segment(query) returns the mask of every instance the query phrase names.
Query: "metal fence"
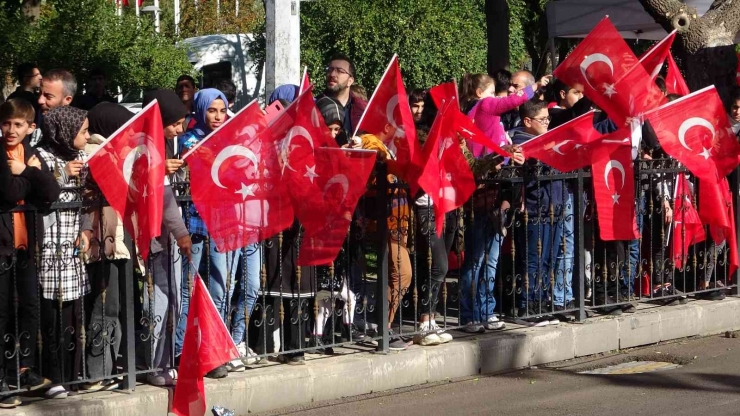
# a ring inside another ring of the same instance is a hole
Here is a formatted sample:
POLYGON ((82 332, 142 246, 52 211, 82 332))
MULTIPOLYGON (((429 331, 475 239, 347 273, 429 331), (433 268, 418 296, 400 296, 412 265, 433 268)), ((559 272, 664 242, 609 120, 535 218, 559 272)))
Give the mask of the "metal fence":
MULTIPOLYGON (((615 314, 633 312, 633 306, 641 302, 671 305, 685 302, 687 295, 718 299, 717 293, 737 288, 729 269, 727 246, 713 242, 710 230, 704 226, 705 240, 683 253, 678 268, 670 250, 672 222, 680 221, 685 211, 675 212, 668 222, 666 206, 675 207, 676 177, 688 173, 670 159, 642 160, 635 164, 637 222, 642 237, 633 241, 601 242, 589 171, 585 170, 563 174, 537 164, 503 168, 480 181, 477 192, 463 208, 447 214, 443 222, 435 218, 432 206, 411 193, 406 185, 389 181, 385 165, 379 163, 367 192, 358 205, 343 248, 333 264, 322 267, 295 267, 302 236, 299 223, 262 243, 231 253, 218 253, 206 236, 193 235, 193 255, 236 344, 244 344, 242 362, 250 367, 275 359, 299 365, 303 354, 331 354, 334 348, 356 346, 383 352, 415 344, 432 345, 450 340, 455 329, 478 332, 513 324, 539 326, 584 319, 592 313, 615 314)), ((106 208, 100 198, 84 198, 81 192, 43 211, 23 206, 33 237, 28 250, 16 249, 4 255, 0 277, 5 294, 4 363, 11 392, 28 392, 21 373, 28 367, 70 390, 85 391, 117 387, 133 389, 137 381, 173 378, 185 325, 183 319, 194 272, 171 238, 144 263, 129 260, 120 248, 125 246, 135 259, 135 247, 120 229, 102 232, 91 241, 91 255, 83 256, 75 249, 77 241, 55 232, 56 240, 48 241, 49 230, 106 208), (93 383, 117 378, 117 383, 93 383)), ((174 185, 186 224, 192 211, 186 182, 174 185)), ((111 228, 105 213, 94 217, 101 231, 111 228)), ((697 202, 699 184, 689 175, 694 206, 697 202)), ((4 213, 5 225, 12 230, 16 217, 4 213)), ((733 202, 737 207, 737 177, 732 176, 733 202)))

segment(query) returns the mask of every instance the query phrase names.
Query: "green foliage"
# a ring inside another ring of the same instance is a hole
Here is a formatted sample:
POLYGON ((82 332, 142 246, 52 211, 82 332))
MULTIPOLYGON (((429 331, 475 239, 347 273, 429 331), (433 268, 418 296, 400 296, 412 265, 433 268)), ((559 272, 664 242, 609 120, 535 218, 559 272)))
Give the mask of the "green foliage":
POLYGON ((192 66, 188 61, 186 51, 175 46, 172 39, 155 33, 151 19, 138 19, 131 13, 126 13, 121 16, 116 15, 113 2, 104 0, 49 0, 43 7, 40 19, 32 23, 17 11, 0 11, 0 42, 5 45, 0 54, 0 70, 11 71, 18 63, 26 61, 36 62, 42 70, 60 67, 70 70, 81 82, 92 68, 99 68, 105 71, 112 91, 118 85, 124 90, 137 87, 172 87, 179 75, 192 72, 192 66))
POLYGON ((378 81, 393 54, 397 52, 407 89, 418 87, 428 87, 451 78, 460 78, 464 72, 484 72, 486 67, 486 45, 485 16, 483 12, 484 1, 430 0, 426 1, 412 0, 323 0, 301 3, 301 58, 317 84, 323 83, 323 68, 330 54, 340 51, 354 59, 357 70, 357 82, 371 89, 378 81))

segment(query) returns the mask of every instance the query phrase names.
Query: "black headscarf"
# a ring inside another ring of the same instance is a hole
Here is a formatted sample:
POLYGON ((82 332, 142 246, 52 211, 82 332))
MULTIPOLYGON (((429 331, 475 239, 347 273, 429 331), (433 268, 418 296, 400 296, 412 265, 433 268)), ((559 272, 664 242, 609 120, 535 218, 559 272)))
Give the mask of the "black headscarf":
POLYGON ((43 147, 47 149, 58 157, 64 160, 72 160, 76 159, 80 151, 74 148, 74 141, 82 126, 87 116, 87 111, 68 106, 63 106, 51 110, 44 115, 42 130, 43 137, 39 147, 43 147))
POLYGON ((176 95, 174 91, 168 90, 161 89, 145 92, 143 99, 143 106, 145 107, 155 99, 157 100, 159 105, 163 126, 169 126, 181 119, 185 118, 188 112, 181 99, 176 95))
POLYGON ((88 112, 87 116, 89 123, 89 130, 90 134, 97 134, 103 137, 107 138, 117 131, 123 125, 135 115, 124 107, 120 105, 106 102, 102 102, 94 107, 88 112))

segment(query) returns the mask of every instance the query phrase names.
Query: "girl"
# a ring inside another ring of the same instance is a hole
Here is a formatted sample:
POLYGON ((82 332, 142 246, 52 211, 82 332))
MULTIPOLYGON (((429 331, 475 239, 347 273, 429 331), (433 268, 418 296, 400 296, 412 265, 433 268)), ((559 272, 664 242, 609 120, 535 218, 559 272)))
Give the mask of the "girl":
MULTIPOLYGON (((79 375, 82 349, 78 347, 83 315, 81 298, 91 290, 87 275, 78 257, 78 248, 87 249, 89 244, 80 237, 80 215, 77 209, 61 209, 44 217, 44 234, 38 276, 42 291, 41 307, 45 328, 44 333, 48 338, 43 352, 45 361, 44 369, 54 383, 70 382, 79 375)), ((83 150, 89 138, 87 112, 73 107, 66 106, 51 110, 45 114, 42 128, 43 138, 38 147, 39 155, 54 173, 61 188, 60 202, 76 202, 82 200, 77 189, 86 182, 87 169, 83 161, 85 157, 83 150)), ((52 398, 65 398, 68 392, 60 385, 47 390, 46 396, 52 398)))

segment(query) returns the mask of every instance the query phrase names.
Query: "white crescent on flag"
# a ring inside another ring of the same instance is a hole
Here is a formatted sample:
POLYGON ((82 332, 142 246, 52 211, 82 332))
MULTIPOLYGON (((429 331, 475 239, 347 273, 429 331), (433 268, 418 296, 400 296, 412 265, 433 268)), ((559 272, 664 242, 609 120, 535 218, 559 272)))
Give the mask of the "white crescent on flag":
POLYGON ((240 145, 230 145, 221 150, 215 159, 211 168, 211 177, 214 184, 220 188, 227 189, 220 181, 219 176, 219 171, 222 164, 229 158, 239 156, 243 156, 252 162, 256 169, 259 163, 255 154, 249 149, 240 145))
POLYGON ((626 173, 622 163, 616 160, 611 159, 606 165, 604 173, 604 178, 607 189, 610 190, 608 179, 608 175, 612 169, 617 169, 621 174, 622 183, 620 189, 624 187, 626 178, 626 173))
POLYGON ((713 125, 707 120, 703 118, 699 117, 692 117, 685 120, 680 126, 678 132, 678 139, 682 146, 688 150, 692 151, 692 149, 687 145, 685 140, 685 136, 689 129, 693 127, 698 126, 704 127, 710 130, 712 134, 712 142, 714 141, 715 133, 715 129, 713 125))
POLYGON ((283 166, 282 170, 283 173, 286 167, 294 172, 296 171, 290 164, 289 158, 290 150, 290 145, 293 138, 300 136, 305 138, 309 143, 313 152, 315 149, 312 136, 310 134, 303 126, 293 126, 288 132, 285 138, 280 143, 280 156, 283 166))
POLYGON ((580 65, 580 69, 583 77, 588 84, 592 89, 596 89, 591 83, 589 78, 586 72, 589 67, 593 64, 597 62, 602 62, 609 66, 612 77, 614 73, 614 68, 611 59, 607 56, 603 54, 599 53, 595 53, 584 58, 580 65))
POLYGON ((395 109, 398 107, 399 101, 398 95, 396 93, 388 102, 386 108, 386 116, 388 123, 392 125, 396 130, 395 137, 405 137, 405 131, 403 130, 403 126, 398 126, 395 120, 394 115, 395 109))
POLYGON ((138 190, 135 186, 131 184, 131 178, 133 169, 133 165, 138 158, 145 154, 150 161, 148 149, 146 145, 141 144, 132 149, 126 156, 124 160, 123 169, 123 175, 126 182, 129 187, 134 191, 138 192, 138 190))

